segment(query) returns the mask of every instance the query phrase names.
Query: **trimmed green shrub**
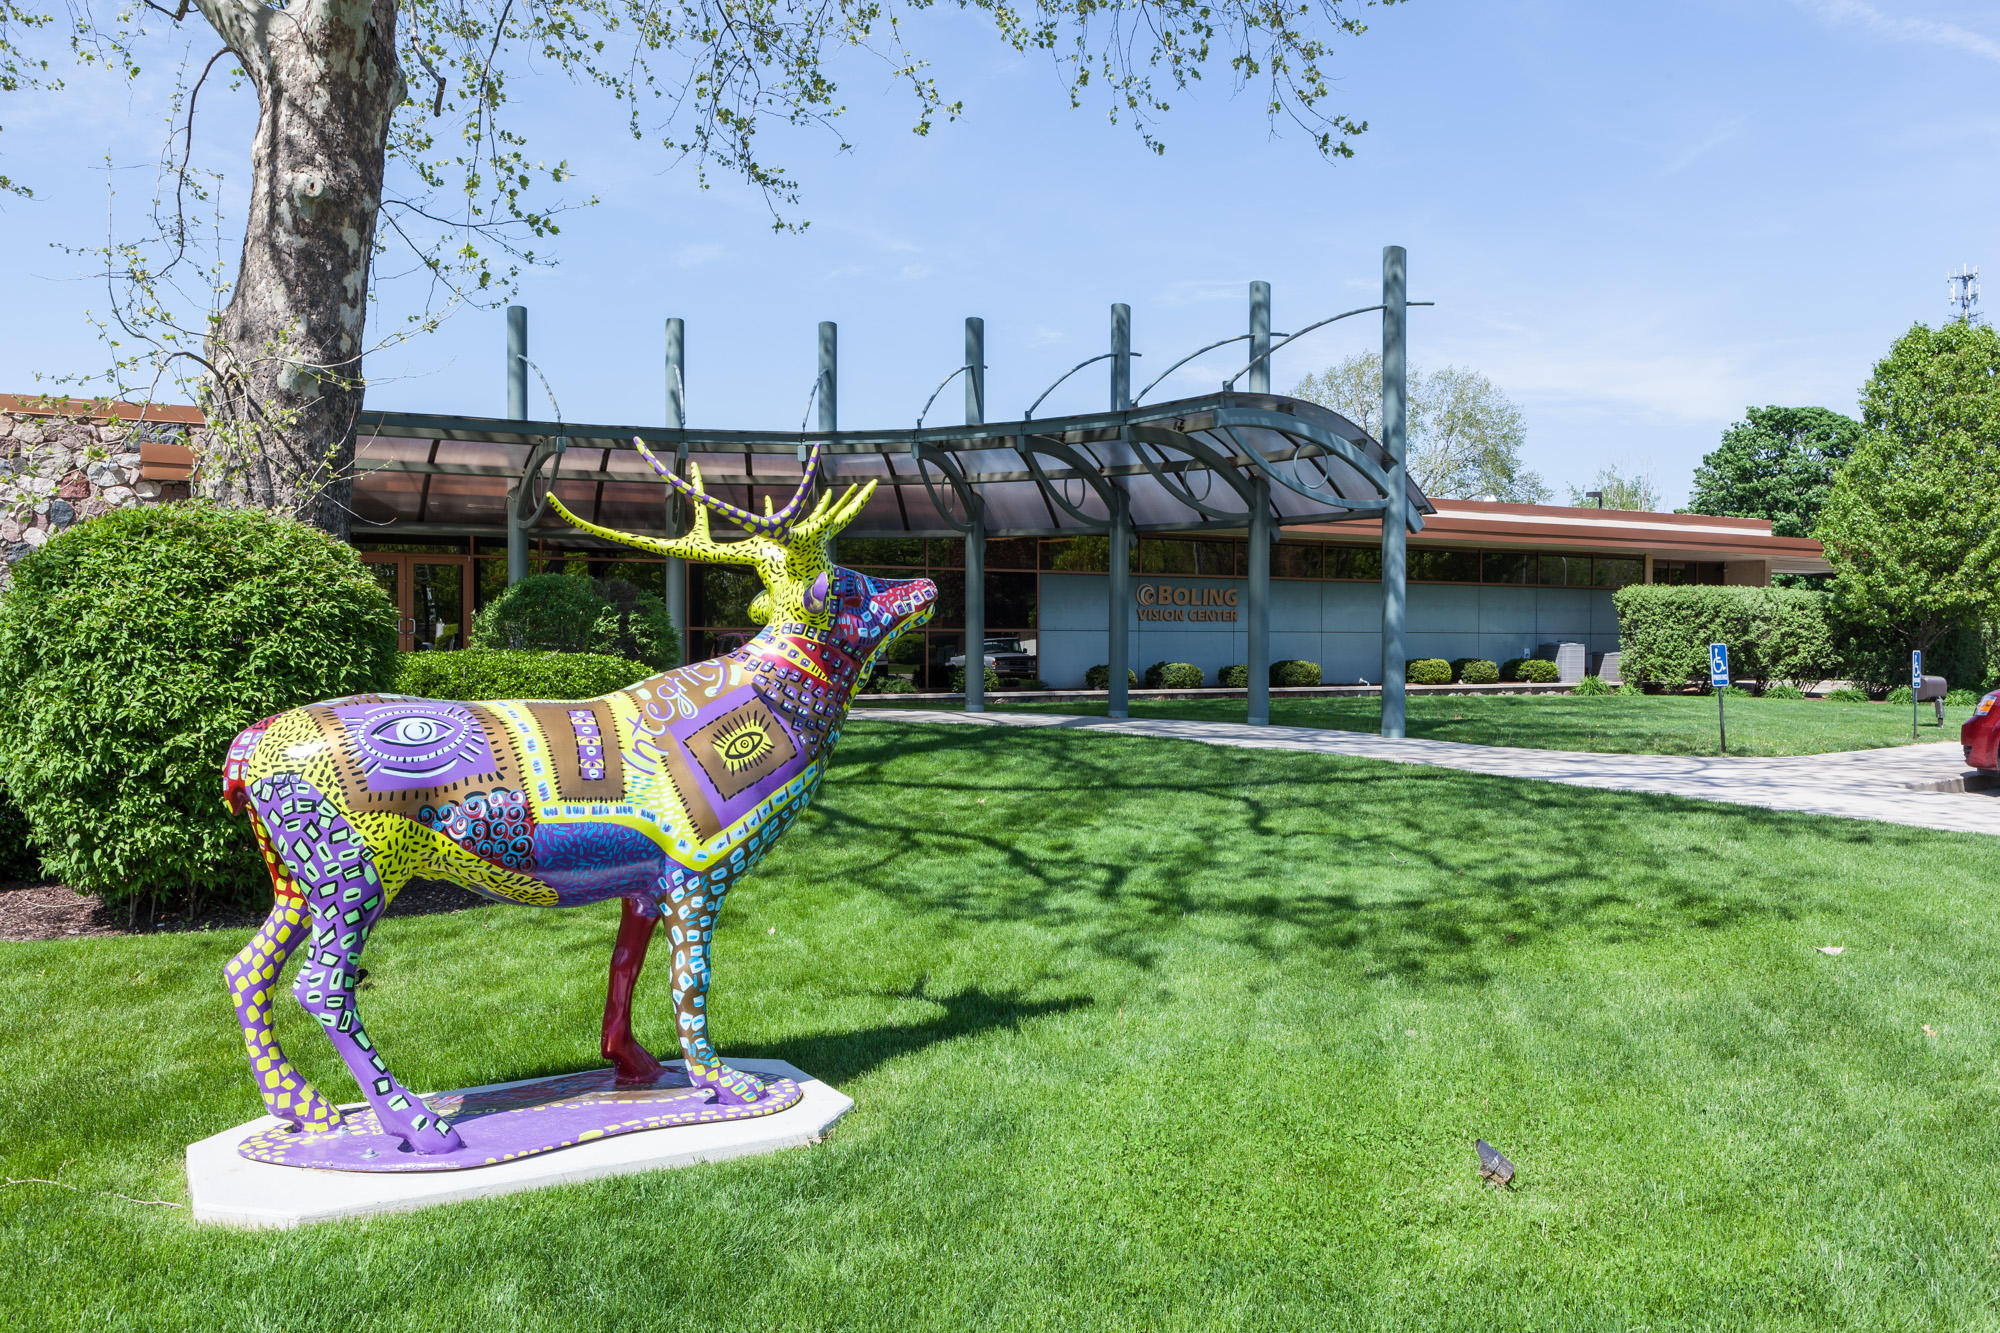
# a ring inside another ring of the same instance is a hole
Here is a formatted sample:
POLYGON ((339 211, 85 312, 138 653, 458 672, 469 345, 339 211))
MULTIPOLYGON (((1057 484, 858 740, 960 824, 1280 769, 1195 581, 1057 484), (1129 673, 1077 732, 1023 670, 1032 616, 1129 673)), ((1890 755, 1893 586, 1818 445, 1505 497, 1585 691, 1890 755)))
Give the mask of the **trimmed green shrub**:
POLYGON ((466 701, 510 699, 545 700, 587 699, 621 690, 656 673, 642 662, 594 654, 476 648, 455 652, 417 652, 402 654, 395 687, 398 692, 431 698, 466 701))
POLYGON ((1537 678, 1521 674, 1527 663, 1547 660, 1527 657, 1517 657, 1508 659, 1500 664, 1499 671, 1501 681, 1513 683, 1537 678))
POLYGON ((1317 686, 1322 683, 1322 671, 1319 663, 1298 659, 1287 659, 1273 663, 1270 668, 1269 679, 1271 686, 1300 687, 1317 686))
MULTIPOLYGON (((961 694, 965 692, 968 678, 966 667, 962 665, 951 670, 949 680, 949 692, 961 694)), ((983 672, 984 689, 988 694, 997 693, 1002 689, 1001 679, 992 667, 986 667, 983 672)))
POLYGON ((910 694, 918 692, 915 684, 910 678, 898 675, 883 675, 871 684, 869 692, 881 694, 910 694))
POLYGON ((679 641, 662 599, 623 580, 595 581, 554 573, 530 576, 507 588, 476 614, 470 641, 472 648, 483 648, 588 653, 629 658, 663 669, 679 659, 679 641))
POLYGON ((1866 690, 1852 686, 1844 686, 1827 692, 1824 697, 1827 701, 1839 703, 1866 703, 1870 701, 1866 690))
POLYGON ((1219 686, 1231 688, 1247 688, 1249 676, 1247 664, 1234 664, 1220 669, 1217 674, 1217 682, 1219 686))
POLYGON ((1913 701, 1913 689, 1907 685, 1901 685, 1887 692, 1884 702, 1909 706, 1913 701))
POLYGON ((26 818, 8 796, 4 784, 0 782, 0 879, 25 879, 39 876, 40 856, 35 850, 26 818))
POLYGON ((1545 659, 1529 658, 1520 661, 1517 665, 1515 679, 1527 683, 1553 683, 1559 680, 1560 673, 1556 663, 1545 659))
POLYGON ((1981 692, 1976 690, 1960 688, 1953 688, 1948 690, 1945 699, 1945 703, 1950 706, 1974 706, 1982 696, 1981 692))
POLYGON ((1789 683, 1779 682, 1767 686, 1762 697, 1776 699, 1800 700, 1806 697, 1803 690, 1797 686, 1789 683))
POLYGON ((1621 673, 1628 678, 1677 685, 1706 676, 1710 643, 1729 644, 1733 675, 1761 683, 1778 679, 1802 688, 1839 673, 1838 626, 1829 594, 1813 590, 1763 587, 1631 585, 1613 595, 1620 622, 1621 673))
POLYGON ((353 550, 302 524, 270 513, 184 503, 125 508, 71 527, 14 565, 12 587, 0 600, 0 778, 29 822, 47 874, 115 904, 160 892, 251 899, 266 892, 268 880, 250 828, 220 800, 221 766, 233 737, 257 720, 304 703, 388 687, 396 670, 396 611, 353 550))
MULTIPOLYGON (((1110 669, 1108 664, 1099 664, 1088 668, 1085 677, 1085 689, 1108 689, 1110 680, 1110 669)), ((1139 683, 1139 677, 1128 668, 1128 685, 1136 687, 1139 683)))
POLYGON ((1427 658, 1410 660, 1406 664, 1406 682, 1421 685, 1442 685, 1452 683, 1452 669, 1450 663, 1443 659, 1427 658))
POLYGON ((1487 684, 1498 683, 1500 676, 1498 664, 1486 659, 1462 658, 1454 660, 1451 664, 1455 680, 1467 684, 1487 684))
POLYGON ((1160 661, 1148 667, 1143 678, 1146 688, 1187 689, 1201 688, 1205 683, 1205 674, 1200 668, 1188 663, 1160 661))
POLYGON ((1574 688, 1574 694, 1581 696, 1607 696, 1616 692, 1616 688, 1596 675, 1585 675, 1579 680, 1574 688))

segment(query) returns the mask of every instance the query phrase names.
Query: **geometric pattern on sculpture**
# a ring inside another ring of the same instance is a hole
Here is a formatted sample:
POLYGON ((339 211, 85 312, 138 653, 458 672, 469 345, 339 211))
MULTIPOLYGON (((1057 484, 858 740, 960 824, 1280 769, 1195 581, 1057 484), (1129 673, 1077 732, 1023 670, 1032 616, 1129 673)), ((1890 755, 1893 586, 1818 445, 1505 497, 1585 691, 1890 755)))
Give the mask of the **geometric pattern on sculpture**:
MULTIPOLYGON (((295 1128, 328 1133, 342 1114, 289 1063, 272 1029, 271 1002, 289 959, 300 959, 292 994, 332 1042, 369 1102, 373 1123, 409 1151, 435 1157, 463 1150, 462 1136, 397 1079, 363 1025, 355 991, 360 956, 384 908, 413 877, 446 879, 496 901, 552 907, 622 899, 623 911, 606 1004, 602 1048, 621 1085, 652 1085, 663 1067, 632 1035, 631 996, 656 929, 667 934, 675 1031, 693 1095, 721 1107, 757 1105, 768 1091, 758 1079, 724 1065, 710 1040, 707 1011, 713 932, 728 890, 754 868, 814 797, 858 686, 895 637, 929 621, 937 591, 928 580, 881 581, 830 564, 827 541, 867 503, 873 484, 804 508, 817 472, 816 446, 795 496, 760 517, 707 498, 698 475, 669 482, 694 502, 692 531, 669 542, 610 531, 576 518, 552 495, 559 516, 590 534, 679 558, 752 566, 764 588, 765 628, 744 646, 591 700, 463 703, 377 695, 327 701, 265 719, 239 736, 224 761, 224 797, 249 818, 273 879, 274 904, 263 925, 225 969, 259 1091, 270 1113, 295 1128), (750 535, 727 543, 709 537, 710 511, 732 518, 750 535)), ((698 1108, 660 1116, 663 1123, 695 1123, 715 1116, 698 1108)))

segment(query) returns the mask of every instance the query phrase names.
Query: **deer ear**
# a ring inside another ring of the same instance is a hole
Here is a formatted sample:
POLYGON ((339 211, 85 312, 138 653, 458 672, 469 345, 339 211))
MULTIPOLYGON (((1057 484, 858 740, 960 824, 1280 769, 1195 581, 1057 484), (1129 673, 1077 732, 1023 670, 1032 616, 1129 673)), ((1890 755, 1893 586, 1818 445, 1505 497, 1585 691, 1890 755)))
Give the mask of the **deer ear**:
POLYGON ((822 572, 814 581, 804 595, 804 610, 811 615, 824 615, 828 608, 830 583, 828 573, 822 572))

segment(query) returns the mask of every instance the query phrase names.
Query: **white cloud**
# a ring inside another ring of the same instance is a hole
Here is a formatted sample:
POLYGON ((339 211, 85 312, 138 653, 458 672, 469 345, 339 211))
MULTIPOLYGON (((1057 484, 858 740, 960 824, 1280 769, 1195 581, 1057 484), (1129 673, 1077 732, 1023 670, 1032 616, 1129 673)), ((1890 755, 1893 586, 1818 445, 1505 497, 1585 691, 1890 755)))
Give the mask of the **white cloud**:
POLYGON ((675 254, 675 262, 681 269, 691 269, 714 263, 725 257, 726 251, 720 243, 700 243, 681 247, 675 254))
POLYGON ((1887 14, 1862 0, 1793 0, 1800 6, 1828 22, 1857 26, 1893 39, 1950 47, 1979 58, 2000 64, 2000 41, 1957 24, 1930 19, 1887 14))
POLYGON ((899 277, 903 280, 909 281, 920 280, 933 276, 936 270, 930 265, 922 263, 903 264, 899 272, 899 277))
POLYGON ((1037 327, 1029 338, 1029 345, 1034 348, 1041 348, 1061 344, 1067 340, 1068 334, 1062 330, 1046 327, 1037 327))

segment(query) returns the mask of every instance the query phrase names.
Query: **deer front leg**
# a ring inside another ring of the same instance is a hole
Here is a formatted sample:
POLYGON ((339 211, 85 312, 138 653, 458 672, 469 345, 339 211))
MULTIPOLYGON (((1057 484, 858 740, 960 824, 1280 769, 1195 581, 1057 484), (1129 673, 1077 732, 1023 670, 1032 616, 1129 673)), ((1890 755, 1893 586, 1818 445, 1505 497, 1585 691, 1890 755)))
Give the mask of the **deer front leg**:
POLYGON ((709 945, 722 894, 706 896, 696 891, 674 905, 668 928, 674 944, 673 995, 682 1050, 693 1086, 714 1091, 718 1102, 734 1106, 756 1101, 764 1087, 756 1078, 723 1065, 710 1043, 707 1026, 706 1003, 710 974, 709 945))
POLYGON ((614 1064, 617 1084, 651 1085, 665 1072, 660 1062, 633 1037, 631 1012, 634 990, 658 922, 657 915, 644 915, 633 898, 623 899, 622 916, 612 958, 602 1032, 602 1054, 614 1064))

